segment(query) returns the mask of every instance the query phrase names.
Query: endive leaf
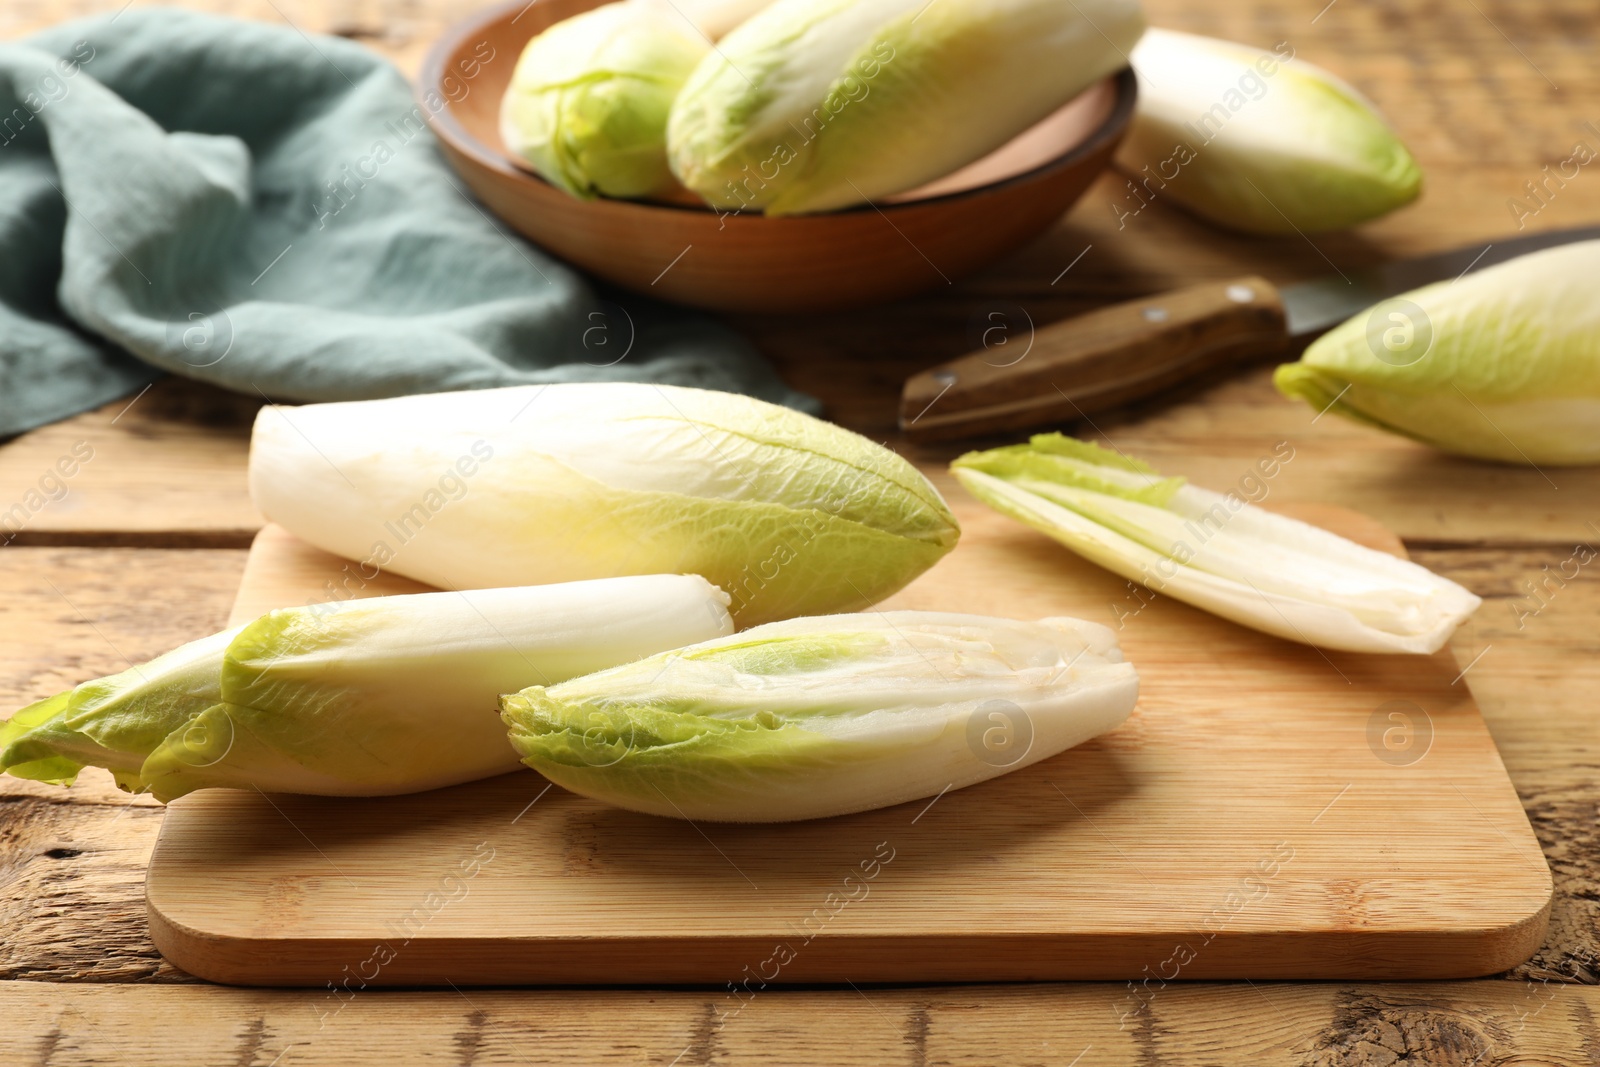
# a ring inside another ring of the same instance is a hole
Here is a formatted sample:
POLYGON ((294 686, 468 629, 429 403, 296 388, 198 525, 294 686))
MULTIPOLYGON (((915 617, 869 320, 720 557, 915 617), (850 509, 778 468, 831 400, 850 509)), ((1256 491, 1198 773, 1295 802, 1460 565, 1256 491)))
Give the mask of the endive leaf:
MULTIPOLYGON (((951 464, 956 478, 983 503, 1052 537, 1084 557, 1124 577, 1238 623, 1291 640, 1327 648, 1365 652, 1432 653, 1481 602, 1467 590, 1412 563, 1370 549, 1313 526, 1253 506, 1236 494, 1219 494, 1191 485, 1177 485, 1160 501, 1150 502, 1148 488, 1172 485, 1152 474, 1129 472, 1121 456, 1097 448, 1084 455, 1106 459, 1098 474, 1117 484, 1109 491, 1086 479, 1011 474, 1004 449, 966 454, 951 464), (1130 480, 1145 479, 1144 491, 1130 480)), ((1027 447, 1049 455, 1067 439, 1047 433, 1027 447)))

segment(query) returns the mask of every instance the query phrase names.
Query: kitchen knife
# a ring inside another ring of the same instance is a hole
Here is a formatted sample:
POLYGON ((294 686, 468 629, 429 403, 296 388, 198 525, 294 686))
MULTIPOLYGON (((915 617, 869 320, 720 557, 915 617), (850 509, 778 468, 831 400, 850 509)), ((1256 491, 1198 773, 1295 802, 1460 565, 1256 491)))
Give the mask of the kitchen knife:
POLYGON ((1529 235, 1335 275, 1278 289, 1263 278, 1252 276, 1189 287, 1104 308, 1036 330, 1020 358, 1008 354, 1017 341, 972 353, 912 376, 903 387, 900 427, 915 442, 1015 431, 1071 421, 1154 393, 1194 377, 1264 358, 1284 356, 1337 324, 1388 297, 1553 246, 1600 237, 1600 226, 1529 235))

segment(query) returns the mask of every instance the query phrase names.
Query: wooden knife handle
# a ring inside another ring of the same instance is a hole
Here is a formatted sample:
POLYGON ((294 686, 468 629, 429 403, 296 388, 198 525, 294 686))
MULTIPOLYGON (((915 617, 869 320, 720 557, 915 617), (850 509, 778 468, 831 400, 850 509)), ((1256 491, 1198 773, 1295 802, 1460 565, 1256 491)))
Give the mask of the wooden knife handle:
POLYGON ((1289 341, 1284 309, 1277 290, 1263 278, 1253 276, 1191 287, 1108 307, 1038 329, 1027 347, 1010 337, 1004 349, 978 351, 911 377, 903 388, 900 427, 912 440, 925 441, 1021 430, 1075 419, 1149 395, 1205 372, 1284 352, 1289 341), (1022 346, 1024 355, 1011 354, 1022 346))

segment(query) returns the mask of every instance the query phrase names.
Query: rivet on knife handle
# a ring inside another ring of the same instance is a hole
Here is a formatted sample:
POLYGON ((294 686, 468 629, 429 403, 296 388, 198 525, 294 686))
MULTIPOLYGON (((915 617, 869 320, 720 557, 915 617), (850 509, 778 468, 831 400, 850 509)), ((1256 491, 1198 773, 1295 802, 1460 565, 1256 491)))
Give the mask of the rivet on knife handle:
POLYGON ((1185 288, 1113 306, 1040 328, 1026 357, 1010 362, 989 351, 975 352, 911 377, 903 388, 900 427, 912 440, 935 440, 1027 429, 1071 420, 1144 397, 1204 372, 1283 352, 1288 339, 1284 308, 1275 287, 1260 277, 1249 277, 1185 288))

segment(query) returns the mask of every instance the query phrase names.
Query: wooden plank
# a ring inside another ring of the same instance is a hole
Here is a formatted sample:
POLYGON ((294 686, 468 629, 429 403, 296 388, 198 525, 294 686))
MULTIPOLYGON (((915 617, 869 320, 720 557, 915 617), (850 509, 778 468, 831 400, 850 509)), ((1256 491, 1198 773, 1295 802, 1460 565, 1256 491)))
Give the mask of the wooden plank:
POLYGON ((1571 545, 1524 551, 1430 551, 1417 553, 1418 560, 1466 584, 1487 601, 1458 633, 1453 645, 1459 663, 1473 665, 1465 677, 1486 719, 1554 874, 1556 895, 1546 943, 1520 973, 1600 984, 1600 785, 1594 768, 1600 767, 1600 717, 1595 714, 1594 693, 1600 690, 1600 578, 1595 562, 1576 568, 1571 545))
POLYGON ((49 544, 113 544, 200 547, 246 547, 262 521, 249 501, 244 476, 251 420, 262 401, 177 378, 166 378, 142 392, 16 438, 0 448, 0 542, 15 546, 49 544))
POLYGON ((21 706, 97 676, 112 673, 143 662, 179 644, 224 628, 234 586, 242 572, 246 553, 232 550, 165 550, 9 547, 0 550, 0 631, 0 709, 21 706))
MULTIPOLYGON (((130 798, 116 790, 107 773, 91 769, 72 791, 0 776, 0 942, 0 978, 109 981, 173 976, 145 935, 142 902, 145 870, 164 810, 149 798, 130 798)), ((230 598, 226 590, 242 573, 243 551, 146 551, 123 549, 10 548, 0 554, 0 708, 3 714, 86 680, 117 671, 224 626, 230 598)))
MULTIPOLYGON (((1141 704, 1125 727, 1038 765, 944 797, 842 818, 782 826, 705 826, 624 813, 518 774, 433 793, 360 801, 209 790, 172 804, 148 876, 153 936, 169 960, 208 979, 249 984, 322 984, 348 964, 371 964, 374 984, 540 982, 740 981, 742 966, 781 982, 1122 978, 1171 965, 1188 977, 1461 977, 1514 967, 1542 941, 1550 877, 1482 722, 1449 657, 1328 655, 1246 630, 1172 601, 1130 599, 1125 583, 972 501, 956 498, 963 547, 883 606, 1037 618, 1063 614, 1120 625, 1119 640, 1141 674, 1141 704), (1414 758, 1373 747, 1396 706, 1419 738, 1414 758)), ((268 526, 252 551, 234 622, 269 607, 324 602, 344 562, 268 526)), ((1320 513, 1344 533, 1398 548, 1391 535, 1346 512, 1320 513)), ((366 583, 346 596, 389 591, 366 583)))
POLYGON ((682 1065, 723 1063, 833 1066, 1040 1063, 1097 1067, 1124 1064, 1246 1063, 1263 1067, 1429 1064, 1577 1064, 1599 1045, 1600 990, 1529 982, 1377 984, 1170 985, 1149 998, 1147 1009, 1128 1017, 1125 986, 1089 985, 886 988, 762 992, 740 999, 724 991, 483 990, 370 994, 198 987, 66 987, 29 983, 0 983, 0 1060, 9 1063, 168 1067, 172 1063, 253 1064, 472 1063, 682 1065))

